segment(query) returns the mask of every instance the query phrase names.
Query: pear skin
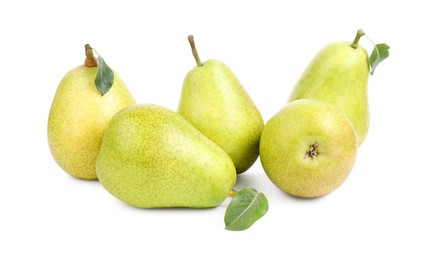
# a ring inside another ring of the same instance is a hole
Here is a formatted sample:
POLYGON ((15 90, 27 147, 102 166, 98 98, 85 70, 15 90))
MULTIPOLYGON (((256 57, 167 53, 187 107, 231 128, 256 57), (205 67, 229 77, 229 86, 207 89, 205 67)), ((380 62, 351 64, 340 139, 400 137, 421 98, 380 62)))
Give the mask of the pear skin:
POLYGON ((97 175, 101 183, 112 195, 130 205, 142 208, 182 207, 201 208, 213 207, 222 203, 226 199, 236 180, 235 168, 231 159, 222 149, 202 134, 179 114, 166 108, 155 105, 135 105, 123 109, 112 118, 106 131, 96 163, 97 175))
POLYGON ((332 192, 342 185, 352 170, 357 154, 357 142, 355 132, 350 121, 344 113, 334 106, 324 101, 304 99, 300 99, 289 103, 268 120, 261 137, 260 146, 260 160, 267 175, 274 184, 283 191, 294 196, 304 198, 315 198, 324 196, 332 192))
POLYGON ((334 105, 344 112, 349 118, 352 123, 357 134, 358 144, 361 145, 365 139, 369 128, 369 112, 367 88, 369 73, 369 64, 367 51, 362 47, 357 45, 354 48, 350 42, 336 42, 330 44, 325 47, 314 57, 297 82, 287 102, 289 102, 300 99, 313 99, 322 100, 334 105))
POLYGON ((59 85, 53 100, 49 114, 47 131, 48 135, 48 141, 51 152, 58 165, 69 174, 80 179, 97 179, 95 164, 102 140, 104 132, 112 116, 121 109, 135 103, 134 99, 124 83, 120 78, 118 74, 114 72, 114 82, 109 92, 102 96, 95 86, 94 81, 97 71, 97 67, 89 67, 82 65, 71 70, 64 76, 59 85))
POLYGON ((236 168, 237 173, 241 173, 250 168, 259 156, 259 139, 261 135, 264 124, 261 114, 233 72, 222 62, 215 59, 211 59, 201 63, 197 55, 193 41, 192 48, 198 65, 188 72, 184 80, 178 110, 178 112, 201 132, 224 150, 232 159, 236 168))

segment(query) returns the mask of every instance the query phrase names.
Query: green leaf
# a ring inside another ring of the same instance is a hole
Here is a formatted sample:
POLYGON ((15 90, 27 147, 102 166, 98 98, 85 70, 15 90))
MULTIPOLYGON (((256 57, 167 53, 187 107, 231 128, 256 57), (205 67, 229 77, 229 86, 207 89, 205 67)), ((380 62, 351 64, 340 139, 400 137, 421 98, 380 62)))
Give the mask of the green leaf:
POLYGON ((225 229, 233 231, 240 231, 249 228, 252 224, 265 215, 268 210, 268 201, 263 193, 258 193, 255 189, 251 188, 244 188, 236 193, 226 210, 224 219, 225 223, 225 229))
POLYGON ((370 73, 372 76, 377 66, 385 59, 389 57, 389 48, 391 47, 384 43, 382 44, 376 44, 373 50, 369 59, 370 67, 371 65, 371 71, 370 73))
POLYGON ((99 55, 97 59, 97 64, 98 68, 97 73, 95 80, 95 85, 102 95, 106 94, 110 89, 112 86, 114 79, 114 74, 110 67, 109 67, 100 55, 99 55))

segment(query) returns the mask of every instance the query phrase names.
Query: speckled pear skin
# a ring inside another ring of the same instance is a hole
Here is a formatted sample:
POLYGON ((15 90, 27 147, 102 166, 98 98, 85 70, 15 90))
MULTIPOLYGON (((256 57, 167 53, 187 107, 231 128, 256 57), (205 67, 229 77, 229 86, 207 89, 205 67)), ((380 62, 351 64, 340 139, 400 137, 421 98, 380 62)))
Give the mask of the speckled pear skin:
POLYGON ((367 88, 369 71, 368 55, 366 49, 360 46, 353 48, 349 42, 334 42, 324 47, 313 59, 301 76, 294 87, 290 96, 288 102, 299 99, 305 98, 323 100, 337 107, 347 115, 352 123, 357 134, 358 144, 361 145, 365 139, 367 135, 369 127, 369 112, 367 88))
POLYGON ((326 102, 317 100, 300 99, 289 103, 268 120, 261 137, 260 146, 260 157, 262 165, 268 177, 278 188, 291 195, 303 198, 315 198, 324 196, 334 191, 347 179, 354 165, 358 147, 355 132, 351 123, 345 114, 334 106, 326 102), (308 154, 313 146, 317 152, 312 156, 308 154))
POLYGON ((104 132, 112 116, 121 109, 135 103, 134 99, 124 83, 114 71, 114 83, 110 90, 103 96, 96 88, 94 82, 97 71, 97 67, 92 67, 78 66, 67 73, 61 81, 54 97, 49 114, 47 131, 48 135, 48 141, 51 152, 58 165, 69 174, 80 179, 97 179, 95 164, 102 140, 104 132))
POLYGON ((196 67, 189 71, 185 77, 179 104, 178 112, 201 132, 222 148, 232 159, 236 168, 237 173, 241 173, 250 168, 259 156, 259 141, 264 124, 261 114, 237 78, 233 73, 225 64, 220 61, 212 59, 207 61, 200 67, 196 67))
POLYGON ((111 121, 105 134, 97 160, 96 168, 99 181, 114 196, 130 205, 142 208, 182 207, 201 208, 213 207, 222 203, 227 197, 236 181, 236 175, 235 168, 231 159, 222 149, 203 135, 179 114, 173 111, 160 106, 143 104, 127 107, 115 115, 111 121))

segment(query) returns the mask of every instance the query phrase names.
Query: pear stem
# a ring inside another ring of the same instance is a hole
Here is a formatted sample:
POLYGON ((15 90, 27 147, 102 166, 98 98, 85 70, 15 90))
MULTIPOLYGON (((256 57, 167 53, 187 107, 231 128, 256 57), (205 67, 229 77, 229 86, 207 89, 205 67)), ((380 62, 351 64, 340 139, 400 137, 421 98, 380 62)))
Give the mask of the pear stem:
POLYGON ((84 62, 85 67, 97 67, 97 62, 94 56, 93 50, 91 46, 88 44, 86 44, 85 47, 85 52, 86 58, 84 62))
POLYGON ((365 35, 364 31, 361 29, 360 28, 357 32, 356 36, 354 40, 351 45, 352 48, 356 49, 358 47, 358 43, 360 39, 363 35, 365 35))
POLYGON ((188 40, 190 44, 192 51, 192 53, 196 61, 197 65, 197 67, 201 67, 203 65, 197 52, 197 50, 195 44, 193 35, 189 35, 188 38, 188 40))
POLYGON ((232 190, 230 192, 229 190, 228 197, 233 198, 237 193, 238 192, 234 189, 230 189, 232 190))

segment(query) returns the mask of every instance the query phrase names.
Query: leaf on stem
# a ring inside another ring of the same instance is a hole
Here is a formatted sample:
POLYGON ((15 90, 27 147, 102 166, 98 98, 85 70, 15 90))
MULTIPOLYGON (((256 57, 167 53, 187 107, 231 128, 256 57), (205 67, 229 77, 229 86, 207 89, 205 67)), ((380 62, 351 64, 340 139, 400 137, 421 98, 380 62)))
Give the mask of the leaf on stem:
POLYGON ((385 59, 389 57, 389 50, 390 46, 384 43, 382 44, 376 44, 373 50, 369 59, 369 61, 371 68, 370 74, 373 75, 374 72, 377 66, 385 59))
POLYGON ((236 193, 226 210, 224 219, 225 223, 225 229, 233 231, 241 231, 246 229, 253 225, 256 221, 266 214, 268 210, 268 201, 263 193, 258 193, 255 189, 251 188, 244 188, 236 193))
POLYGON ((100 55, 99 55, 97 59, 97 64, 98 68, 97 73, 95 80, 95 85, 102 95, 106 94, 110 89, 112 86, 114 79, 114 74, 110 67, 109 67, 100 55))

